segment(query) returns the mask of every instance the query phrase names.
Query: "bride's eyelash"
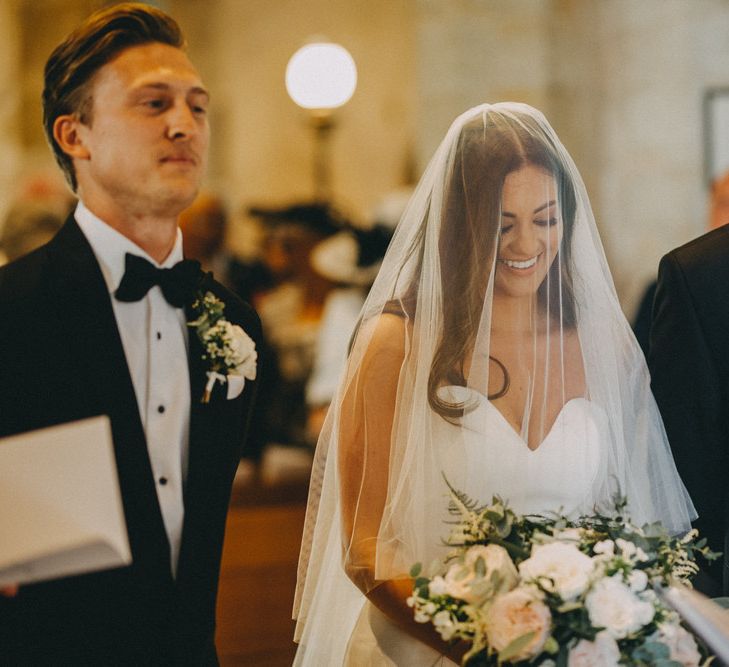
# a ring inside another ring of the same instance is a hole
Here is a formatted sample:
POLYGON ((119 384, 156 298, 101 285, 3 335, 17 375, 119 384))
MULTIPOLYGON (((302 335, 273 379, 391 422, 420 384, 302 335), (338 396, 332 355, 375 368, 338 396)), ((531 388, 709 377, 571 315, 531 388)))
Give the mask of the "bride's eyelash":
POLYGON ((534 220, 534 224, 545 227, 547 226, 551 227, 557 224, 558 220, 556 217, 551 217, 547 220, 534 220))
MULTIPOLYGON (((543 227, 550 227, 555 226, 558 222, 558 217, 551 217, 546 220, 541 219, 532 221, 537 225, 543 227)), ((500 229, 500 234, 502 235, 506 233, 512 229, 513 225, 509 224, 510 225, 502 225, 500 229)))

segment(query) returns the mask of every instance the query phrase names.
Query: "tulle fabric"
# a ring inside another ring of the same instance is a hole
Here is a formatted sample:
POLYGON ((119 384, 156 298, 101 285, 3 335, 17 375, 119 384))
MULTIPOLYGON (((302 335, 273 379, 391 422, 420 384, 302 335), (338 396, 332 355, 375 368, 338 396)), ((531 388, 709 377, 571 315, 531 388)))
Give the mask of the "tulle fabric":
POLYGON ((616 494, 626 496, 633 519, 641 523, 660 520, 674 534, 689 530, 694 509, 676 471, 649 384, 645 361, 619 306, 583 182, 568 153, 540 111, 522 104, 505 103, 475 107, 456 119, 427 168, 399 224, 379 274, 363 308, 342 380, 320 436, 313 468, 295 600, 297 665, 344 665, 348 644, 369 592, 382 581, 407 577, 413 562, 429 563, 443 555, 442 539, 448 534, 446 481, 485 502, 498 492, 519 511, 585 513, 608 505, 616 494))

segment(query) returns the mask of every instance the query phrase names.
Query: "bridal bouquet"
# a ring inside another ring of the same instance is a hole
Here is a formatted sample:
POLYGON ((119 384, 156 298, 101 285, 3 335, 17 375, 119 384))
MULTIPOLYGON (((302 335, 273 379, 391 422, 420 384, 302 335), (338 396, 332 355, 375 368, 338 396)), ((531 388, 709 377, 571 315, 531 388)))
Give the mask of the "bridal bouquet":
POLYGON ((484 508, 451 488, 451 512, 458 517, 446 543, 454 548, 443 563, 435 564, 432 576, 424 577, 420 563, 413 567, 414 591, 408 601, 418 622, 430 622, 445 641, 461 639, 471 646, 463 661, 463 665, 540 665, 544 667, 604 667, 622 665, 674 667, 707 665, 711 660, 706 651, 680 623, 678 615, 659 600, 651 585, 678 581, 685 583, 698 571, 694 556, 716 557, 693 530, 682 539, 670 537, 658 524, 638 528, 625 517, 625 501, 616 501, 614 512, 585 517, 573 522, 564 517, 518 516, 498 496, 484 508))

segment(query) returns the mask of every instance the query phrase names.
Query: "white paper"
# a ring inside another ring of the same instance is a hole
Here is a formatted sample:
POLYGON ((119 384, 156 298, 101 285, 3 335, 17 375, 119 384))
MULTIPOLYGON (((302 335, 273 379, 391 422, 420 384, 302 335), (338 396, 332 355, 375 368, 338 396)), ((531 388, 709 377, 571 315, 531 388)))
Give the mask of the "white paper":
POLYGON ((28 583, 128 565, 131 557, 117 474, 109 418, 102 416, 0 439, 0 585, 28 583))

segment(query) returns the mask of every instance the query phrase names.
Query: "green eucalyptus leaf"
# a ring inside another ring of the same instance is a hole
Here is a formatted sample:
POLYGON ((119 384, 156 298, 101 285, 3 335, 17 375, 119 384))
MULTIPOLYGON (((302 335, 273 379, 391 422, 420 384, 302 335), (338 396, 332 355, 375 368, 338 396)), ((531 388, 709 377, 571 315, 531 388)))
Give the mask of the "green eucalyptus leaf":
POLYGON ((552 636, 550 636, 545 643, 543 649, 546 652, 553 655, 558 653, 560 648, 559 644, 556 639, 552 636))
POLYGON ((521 652, 532 640, 537 632, 532 631, 521 636, 515 639, 506 646, 503 650, 499 652, 498 657, 499 662, 505 662, 521 652))

